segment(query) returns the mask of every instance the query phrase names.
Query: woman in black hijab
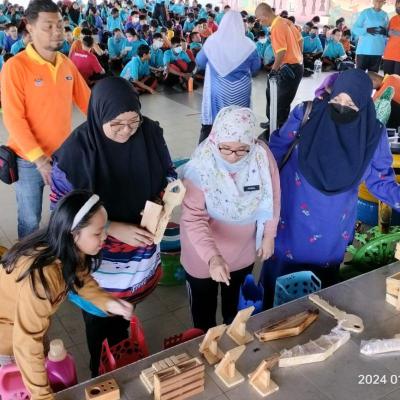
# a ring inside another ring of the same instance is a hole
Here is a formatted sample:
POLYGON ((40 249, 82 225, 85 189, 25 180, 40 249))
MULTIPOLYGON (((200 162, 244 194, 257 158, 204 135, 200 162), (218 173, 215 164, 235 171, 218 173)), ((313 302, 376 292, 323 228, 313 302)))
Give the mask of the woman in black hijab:
MULTIPOLYGON (((93 275, 101 287, 111 292, 116 296, 136 304, 149 294, 155 287, 161 275, 160 258, 159 251, 153 241, 153 235, 139 226, 143 209, 147 200, 155 201, 159 198, 168 181, 176 178, 168 150, 159 124, 142 115, 138 94, 128 82, 122 78, 112 77, 98 82, 92 92, 89 104, 87 121, 78 127, 55 154, 52 175, 52 201, 55 202, 72 189, 89 189, 97 193, 103 201, 109 217, 108 236, 103 251, 103 260, 101 266, 93 275)), ((110 344, 117 343, 126 337, 128 324, 119 317, 105 318, 90 304, 83 303, 82 299, 74 298, 75 302, 85 310, 84 315, 88 344, 91 356, 91 368, 93 377, 97 375, 102 341, 107 337, 110 344)))
POLYGON ((70 7, 68 13, 70 19, 72 24, 75 26, 79 26, 80 18, 81 13, 79 5, 77 2, 74 2, 70 7))

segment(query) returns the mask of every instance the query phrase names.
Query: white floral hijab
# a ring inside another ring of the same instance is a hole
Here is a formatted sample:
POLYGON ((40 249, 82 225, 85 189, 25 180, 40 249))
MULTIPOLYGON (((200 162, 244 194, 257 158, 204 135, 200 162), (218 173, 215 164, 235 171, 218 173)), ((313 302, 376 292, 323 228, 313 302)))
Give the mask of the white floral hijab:
POLYGON ((216 118, 211 132, 208 138, 197 147, 186 167, 184 173, 184 178, 190 179, 195 184, 201 188, 204 194, 208 213, 212 218, 230 223, 238 224, 257 223, 257 249, 260 246, 263 234, 263 229, 265 222, 273 218, 273 193, 268 159, 265 149, 257 142, 256 135, 257 120, 254 114, 250 109, 237 106, 231 106, 221 109, 216 118), (230 164, 223 159, 219 150, 219 145, 224 142, 239 142, 250 146, 250 152, 236 163, 230 164))

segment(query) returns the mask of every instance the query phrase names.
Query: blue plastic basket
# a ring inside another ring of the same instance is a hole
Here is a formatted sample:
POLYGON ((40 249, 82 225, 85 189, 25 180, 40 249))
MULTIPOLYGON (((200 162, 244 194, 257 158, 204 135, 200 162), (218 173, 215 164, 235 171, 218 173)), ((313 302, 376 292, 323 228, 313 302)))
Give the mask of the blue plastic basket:
POLYGON ((241 285, 240 290, 238 305, 238 311, 252 306, 256 307, 252 314, 253 315, 258 313, 262 311, 264 292, 264 288, 260 282, 257 286, 255 283, 254 277, 252 274, 248 274, 245 279, 244 283, 241 285))
MULTIPOLYGON (((357 205, 357 219, 366 224, 370 226, 376 226, 378 223, 378 203, 370 202, 366 200, 359 198, 357 205)), ((400 225, 400 213, 393 210, 391 221, 391 225, 400 225)))
POLYGON ((276 281, 274 303, 274 307, 302 297, 317 291, 321 289, 321 282, 315 274, 310 271, 302 271, 290 274, 279 277, 276 281))
POLYGON ((180 229, 179 224, 177 224, 173 222, 169 222, 165 232, 162 240, 160 244, 160 248, 162 252, 171 252, 178 251, 181 249, 180 240, 180 229))

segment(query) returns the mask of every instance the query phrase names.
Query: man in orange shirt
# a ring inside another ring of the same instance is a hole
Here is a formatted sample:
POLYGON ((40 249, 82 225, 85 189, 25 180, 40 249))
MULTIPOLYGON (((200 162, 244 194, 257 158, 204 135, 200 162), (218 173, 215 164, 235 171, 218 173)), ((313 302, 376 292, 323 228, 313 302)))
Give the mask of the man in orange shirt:
POLYGON ((15 186, 18 210, 18 234, 21 238, 35 231, 39 226, 42 208, 43 186, 50 183, 51 165, 51 156, 65 140, 71 132, 71 118, 73 101, 83 113, 87 113, 90 91, 80 73, 69 59, 57 51, 62 47, 64 38, 63 31, 63 21, 56 4, 49 0, 33 0, 29 5, 26 12, 27 24, 26 28, 31 35, 32 41, 25 50, 15 56, 4 65, 1 76, 1 100, 3 107, 3 120, 9 135, 8 145, 18 156, 17 160, 19 179, 15 186))
MULTIPOLYGON (((296 93, 304 72, 303 63, 303 40, 301 35, 294 25, 290 20, 277 16, 271 7, 265 3, 260 3, 257 7, 255 13, 256 18, 262 26, 271 26, 271 42, 275 57, 275 61, 271 69, 270 77, 276 75, 278 76, 277 85, 278 85, 277 102, 277 126, 280 127, 285 123, 290 112, 290 107, 296 93)), ((267 99, 267 117, 270 117, 269 113, 270 95, 269 85, 267 82, 267 89, 266 93, 267 99)), ((268 129, 268 123, 261 123, 262 129, 268 129)))
POLYGON ((389 22, 388 31, 389 38, 384 52, 383 59, 383 67, 385 74, 395 74, 400 75, 400 0, 397 0, 395 4, 395 8, 397 15, 393 16, 389 22))

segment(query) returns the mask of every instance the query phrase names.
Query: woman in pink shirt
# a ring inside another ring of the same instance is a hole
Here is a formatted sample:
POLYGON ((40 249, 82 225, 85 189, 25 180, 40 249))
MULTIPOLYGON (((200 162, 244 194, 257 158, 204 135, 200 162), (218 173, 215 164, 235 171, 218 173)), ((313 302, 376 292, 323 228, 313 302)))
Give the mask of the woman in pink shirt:
POLYGON ((280 192, 278 168, 272 154, 266 145, 257 140, 257 119, 250 109, 237 106, 230 106, 220 110, 216 118, 210 136, 196 149, 184 171, 184 181, 187 191, 182 207, 181 226, 181 263, 185 268, 194 326, 205 331, 216 324, 216 316, 218 289, 221 283, 222 313, 224 323, 230 324, 237 312, 239 289, 247 274, 251 273, 257 255, 265 261, 273 254, 275 237, 280 211, 280 192))

